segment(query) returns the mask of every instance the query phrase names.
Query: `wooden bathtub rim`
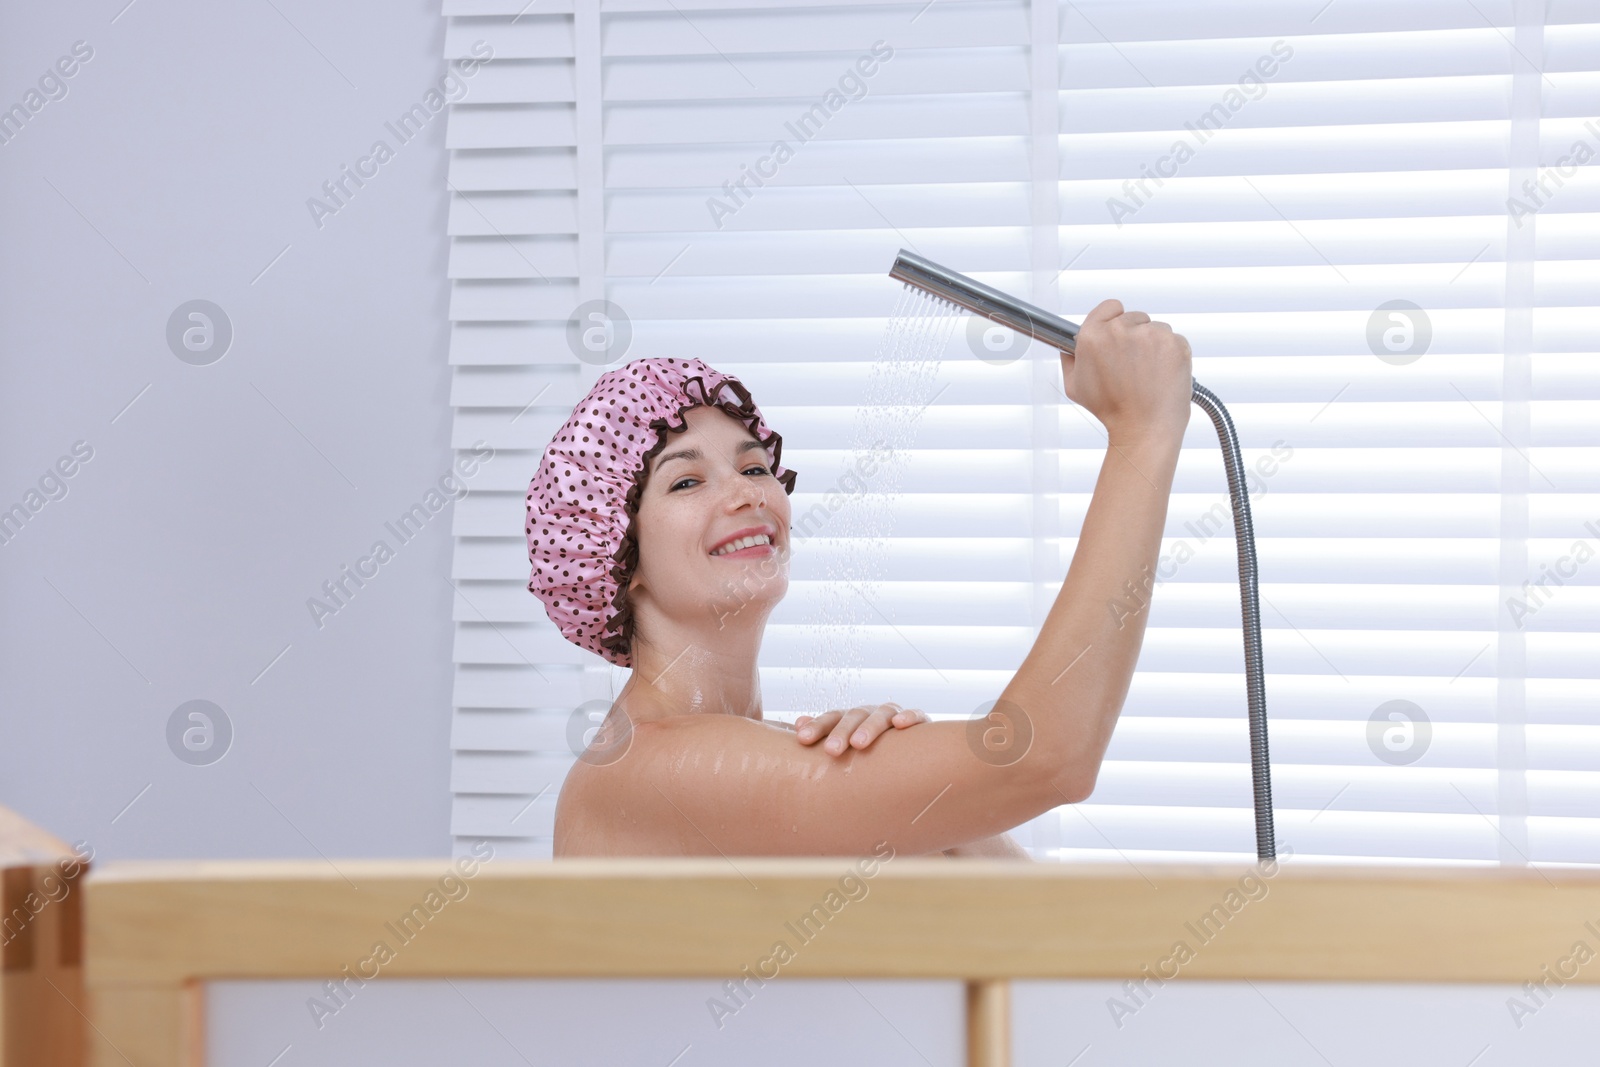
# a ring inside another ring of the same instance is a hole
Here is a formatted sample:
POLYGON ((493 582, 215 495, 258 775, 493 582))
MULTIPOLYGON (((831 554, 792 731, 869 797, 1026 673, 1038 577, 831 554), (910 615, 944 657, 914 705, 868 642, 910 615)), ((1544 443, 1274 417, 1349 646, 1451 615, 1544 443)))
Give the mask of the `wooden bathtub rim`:
MULTIPOLYGON (((759 964, 778 940, 791 946, 793 958, 774 967, 784 976, 985 979, 1157 978, 1522 984, 1567 957, 1578 941, 1600 947, 1600 870, 1279 864, 1270 878, 1257 865, 1039 864, 1022 867, 1004 860, 897 859, 881 863, 857 900, 839 887, 853 860, 825 858, 494 860, 461 881, 468 893, 428 914, 423 896, 451 869, 441 860, 113 862, 90 872, 85 916, 88 984, 175 984, 192 979, 327 978, 354 971, 376 941, 388 943, 394 957, 375 969, 379 977, 728 977, 759 964), (393 920, 419 902, 428 918, 404 941, 393 920), (808 941, 792 923, 815 906, 824 909, 808 941), (1173 952, 1180 941, 1191 949, 1187 961, 1173 952)), ((1585 967, 1566 981, 1600 982, 1600 968, 1585 967)))

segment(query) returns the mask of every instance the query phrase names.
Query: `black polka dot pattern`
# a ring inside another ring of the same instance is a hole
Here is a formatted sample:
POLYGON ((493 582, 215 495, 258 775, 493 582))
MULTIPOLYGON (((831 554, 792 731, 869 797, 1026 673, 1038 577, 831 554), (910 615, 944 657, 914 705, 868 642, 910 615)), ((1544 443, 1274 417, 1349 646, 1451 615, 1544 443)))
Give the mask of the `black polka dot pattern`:
POLYGON ((639 556, 633 525, 650 460, 665 446, 668 432, 685 428, 684 412, 696 406, 716 406, 743 422, 769 449, 773 472, 788 494, 792 494, 797 473, 781 466, 782 437, 768 428, 744 384, 696 359, 645 358, 634 360, 601 376, 546 448, 527 492, 525 530, 532 569, 528 589, 544 603, 546 613, 567 640, 620 666, 632 668, 633 617, 626 590, 639 556))

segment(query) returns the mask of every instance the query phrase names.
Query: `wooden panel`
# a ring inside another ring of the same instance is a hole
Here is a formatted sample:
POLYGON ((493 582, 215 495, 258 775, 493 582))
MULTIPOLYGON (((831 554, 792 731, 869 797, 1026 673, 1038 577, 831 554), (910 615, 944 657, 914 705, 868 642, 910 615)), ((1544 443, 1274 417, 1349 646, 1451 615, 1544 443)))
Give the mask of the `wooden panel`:
POLYGON ((0 808, 0 1067, 83 1067, 86 1018, 82 963, 82 881, 88 869, 85 856, 9 810, 0 808))
POLYGON ((1009 1067, 1011 1061, 1010 982, 1003 980, 986 980, 966 983, 966 1009, 967 1067, 1009 1067))
MULTIPOLYGON (((722 859, 566 859, 550 863, 494 859, 463 878, 439 861, 237 862, 122 863, 90 875, 89 981, 174 983, 189 977, 329 977, 342 971, 401 976, 715 976, 767 959, 779 939, 795 950, 783 973, 810 977, 1031 978, 1136 977, 1145 971, 1205 979, 1299 979, 1325 981, 1521 982, 1568 954, 1600 911, 1600 871, 1483 868, 1166 865, 1019 865, 1001 860, 869 859, 726 858, 722 859), (795 924, 809 914, 828 936, 798 937, 795 924), (393 958, 373 963, 373 942, 386 942, 393 958), (395 925, 410 914, 409 937, 395 925)), ((1600 981, 1599 970, 1573 980, 1600 981)))
POLYGON ((94 988, 90 995, 94 1025, 89 1037, 91 1067, 202 1067, 204 1060, 203 1023, 203 988, 200 982, 147 985, 113 985, 94 988))
POLYGON ((64 841, 7 808, 0 807, 0 868, 35 865, 47 865, 60 858, 76 855, 64 841))

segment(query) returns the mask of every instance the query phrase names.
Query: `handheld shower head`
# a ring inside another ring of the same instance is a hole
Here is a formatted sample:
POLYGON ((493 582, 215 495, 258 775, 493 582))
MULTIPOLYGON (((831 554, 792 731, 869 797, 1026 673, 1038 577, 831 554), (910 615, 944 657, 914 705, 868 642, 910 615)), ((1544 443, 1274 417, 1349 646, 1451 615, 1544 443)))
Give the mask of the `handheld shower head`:
POLYGON ((1047 311, 902 249, 889 272, 891 276, 935 296, 1032 337, 1068 354, 1074 354, 1078 326, 1047 311))
MULTIPOLYGON (((1275 859, 1275 851, 1262 654, 1260 633, 1255 545, 1241 451, 1231 418, 1219 398, 1196 381, 1192 386, 1192 400, 1210 416, 1221 443, 1234 517, 1239 569, 1258 859, 1275 859)), ((901 248, 888 274, 939 299, 1011 328, 1069 354, 1075 354, 1078 325, 901 248)))

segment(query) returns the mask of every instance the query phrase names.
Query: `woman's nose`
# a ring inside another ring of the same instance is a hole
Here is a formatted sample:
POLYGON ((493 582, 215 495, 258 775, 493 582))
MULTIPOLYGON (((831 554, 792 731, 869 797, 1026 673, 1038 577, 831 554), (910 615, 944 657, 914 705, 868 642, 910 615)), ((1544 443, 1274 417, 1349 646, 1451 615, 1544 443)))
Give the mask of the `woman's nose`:
POLYGON ((766 486, 742 473, 737 476, 738 480, 737 486, 734 492, 734 500, 737 505, 752 503, 764 507, 766 503, 766 486))

